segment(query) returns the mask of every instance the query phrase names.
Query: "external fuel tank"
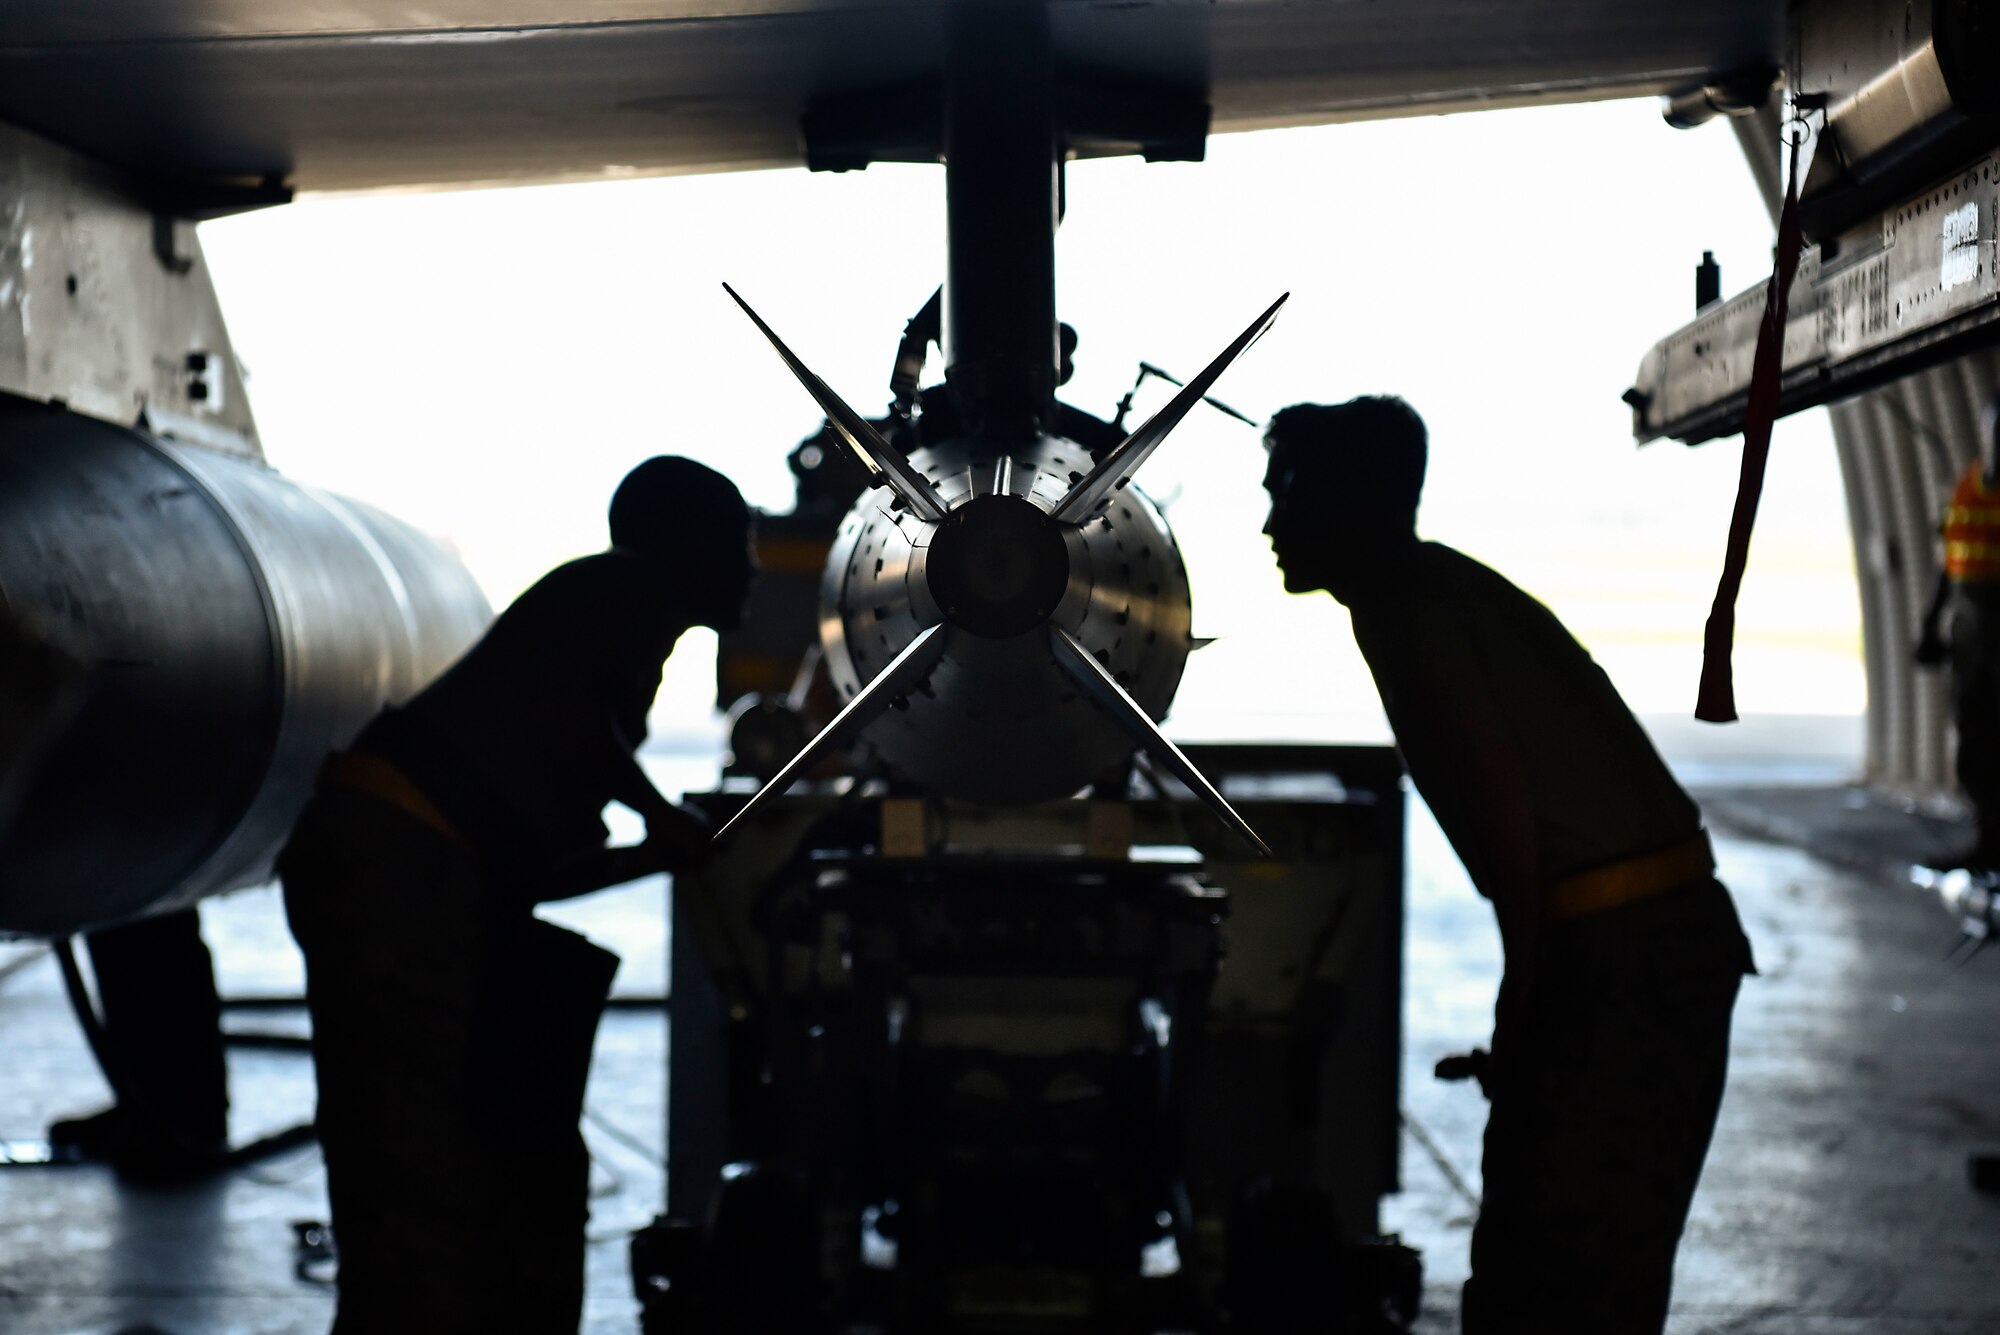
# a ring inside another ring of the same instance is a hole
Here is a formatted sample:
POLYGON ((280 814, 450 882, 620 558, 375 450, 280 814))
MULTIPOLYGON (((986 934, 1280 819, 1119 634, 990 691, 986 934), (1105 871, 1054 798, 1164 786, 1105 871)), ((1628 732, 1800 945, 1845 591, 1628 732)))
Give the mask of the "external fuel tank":
POLYGON ((492 616, 485 598, 457 558, 439 543, 377 510, 294 483, 264 465, 75 414, 61 407, 0 395, 0 612, 82 665, 76 707, 23 776, 14 815, 0 832, 0 934, 58 935, 184 904, 264 879, 327 751, 344 744, 383 704, 405 698, 443 670, 477 637, 492 616))

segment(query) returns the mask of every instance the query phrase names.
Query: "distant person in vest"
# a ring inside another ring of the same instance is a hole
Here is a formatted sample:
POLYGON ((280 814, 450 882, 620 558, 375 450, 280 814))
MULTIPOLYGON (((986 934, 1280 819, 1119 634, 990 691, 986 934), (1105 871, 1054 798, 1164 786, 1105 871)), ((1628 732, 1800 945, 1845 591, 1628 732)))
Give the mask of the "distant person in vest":
POLYGON ((1404 400, 1372 396, 1333 406, 1303 404, 1278 412, 1268 427, 1269 534, 1288 592, 1326 591, 1350 610, 1354 637, 1372 673, 1411 778, 1498 920, 1506 960, 1490 1053, 1471 1063, 1491 1101, 1483 1158, 1484 1198, 1473 1236, 1462 1318, 1466 1335, 1659 1335, 1667 1314, 1674 1258, 1723 1092, 1733 1003, 1752 958, 1729 895, 1717 880, 1700 816, 1598 665, 1545 606, 1485 566, 1414 531, 1427 454, 1426 426, 1404 400))
POLYGON ((575 1334, 582 1309, 588 1160, 578 1127, 594 1037, 617 957, 534 916, 535 905, 697 863, 707 850, 706 823, 657 792, 635 759, 668 654, 690 626, 734 627, 754 576, 749 511, 729 479, 689 459, 651 458, 627 475, 610 503, 610 550, 561 565, 520 596, 454 667, 404 706, 383 710, 346 752, 333 755, 280 860, 289 923, 306 959, 323 1146, 339 1266, 337 1335, 575 1334), (648 837, 637 846, 607 848, 603 809, 615 801, 644 817, 648 837))
POLYGON ((1942 519, 1944 554, 1940 576, 1920 628, 1914 659, 1922 667, 1951 666, 1952 706, 1957 739, 1956 773, 1972 811, 1975 832, 1967 845, 1944 860, 1951 866, 2000 871, 2000 398, 1983 412, 1978 454, 1961 475, 1942 519), (1948 637, 1942 625, 1949 610, 1948 637))

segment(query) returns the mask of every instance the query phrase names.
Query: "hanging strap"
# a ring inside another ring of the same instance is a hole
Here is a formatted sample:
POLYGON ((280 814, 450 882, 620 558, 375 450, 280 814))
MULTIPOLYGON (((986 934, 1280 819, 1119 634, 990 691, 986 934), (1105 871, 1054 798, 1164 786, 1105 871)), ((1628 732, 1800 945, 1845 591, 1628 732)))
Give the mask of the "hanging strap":
POLYGON ((1775 268, 1767 290, 1767 299, 1754 359, 1743 424, 1743 452, 1739 486, 1726 547, 1724 565, 1704 634, 1704 655, 1695 716, 1700 721, 1727 723, 1739 718, 1734 701, 1732 655, 1736 602, 1741 588, 1752 531, 1766 473, 1772 429, 1778 413, 1789 296, 1804 242, 1797 210, 1797 184, 1803 143, 1793 148, 1778 233, 1775 268))

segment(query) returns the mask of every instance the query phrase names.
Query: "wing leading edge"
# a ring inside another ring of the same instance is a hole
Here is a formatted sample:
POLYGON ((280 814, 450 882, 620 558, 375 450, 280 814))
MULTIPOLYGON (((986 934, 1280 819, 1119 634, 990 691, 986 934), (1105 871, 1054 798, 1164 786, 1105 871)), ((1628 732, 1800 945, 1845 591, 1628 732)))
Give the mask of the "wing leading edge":
MULTIPOLYGON (((202 0, 170 6, 151 0, 17 0, 0 19, 0 118, 147 177, 184 182, 283 182, 305 191, 404 189, 798 166, 809 157, 803 127, 816 109, 861 97, 887 109, 862 160, 925 153, 931 109, 922 92, 942 64, 942 7, 930 0, 448 0, 418 8, 396 0, 202 0)), ((1207 111, 1217 132, 1526 103, 1654 93, 1696 84, 1710 72, 1775 60, 1782 41, 1783 0, 1689 0, 1674 6, 1631 5, 1628 0, 1406 0, 1396 5, 1296 5, 1277 0, 1119 5, 1049 0, 1060 77, 1100 116, 1124 91, 1166 92, 1207 111)), ((1154 151, 1137 137, 1122 150, 1154 151)))

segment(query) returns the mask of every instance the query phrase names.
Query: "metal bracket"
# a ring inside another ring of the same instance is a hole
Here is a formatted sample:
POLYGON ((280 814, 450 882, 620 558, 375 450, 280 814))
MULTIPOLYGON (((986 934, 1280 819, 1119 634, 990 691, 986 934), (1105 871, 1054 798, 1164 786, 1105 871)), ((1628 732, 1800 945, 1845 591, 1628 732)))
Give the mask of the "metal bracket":
MULTIPOLYGON (((2000 339, 2000 155, 1989 155, 1819 246, 1809 247, 1802 256, 1788 311, 1780 412, 1787 414, 1843 398, 1946 360, 1969 348, 2000 339)), ((1695 444, 1739 431, 1765 298, 1764 283, 1708 309, 1646 353, 1626 400, 1634 409, 1634 435, 1641 443, 1666 436, 1695 444)))
MULTIPOLYGON (((1194 87, 1160 85, 1100 70, 1071 67, 1057 69, 1054 92, 1055 127, 1066 156, 1085 158, 1135 154, 1150 162, 1203 160, 1213 112, 1202 89, 1194 87)), ((929 77, 818 98, 805 109, 800 125, 809 170, 838 172, 861 170, 875 162, 938 163, 944 153, 944 84, 941 78, 929 77)))
POLYGON ((261 457, 256 429, 193 220, 290 197, 281 185, 211 188, 139 180, 14 127, 0 125, 0 392, 40 402, 61 402, 73 411, 128 427, 147 419, 185 423, 181 436, 240 456, 261 457))

